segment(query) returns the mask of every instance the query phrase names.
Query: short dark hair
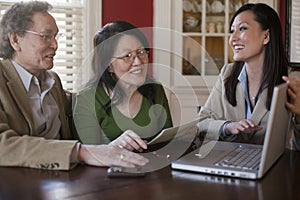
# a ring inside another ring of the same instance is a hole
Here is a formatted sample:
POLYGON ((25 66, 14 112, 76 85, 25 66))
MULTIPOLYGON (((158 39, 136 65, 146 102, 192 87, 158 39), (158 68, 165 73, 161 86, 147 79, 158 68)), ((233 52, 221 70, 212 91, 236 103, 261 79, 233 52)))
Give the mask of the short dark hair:
POLYGON ((14 52, 14 50, 10 43, 8 35, 11 33, 16 33, 21 35, 21 36, 25 34, 25 30, 29 28, 29 27, 33 25, 32 16, 36 13, 46 13, 53 8, 49 3, 45 2, 37 1, 32 1, 30 2, 19 2, 14 4, 7 10, 2 19, 0 25, 0 57, 6 59, 12 59, 14 52))

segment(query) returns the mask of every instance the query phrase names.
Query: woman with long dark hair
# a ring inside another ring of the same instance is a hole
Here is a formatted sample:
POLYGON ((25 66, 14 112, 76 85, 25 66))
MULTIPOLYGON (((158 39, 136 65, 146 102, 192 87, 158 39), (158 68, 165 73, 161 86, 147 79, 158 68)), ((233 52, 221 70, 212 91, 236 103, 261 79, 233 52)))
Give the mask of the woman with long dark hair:
POLYGON ((230 23, 230 33, 229 44, 233 51, 233 55, 234 63, 225 65, 222 69, 217 82, 212 91, 206 103, 202 108, 199 114, 202 116, 209 115, 209 119, 199 123, 200 132, 206 132, 218 139, 240 142, 262 144, 264 137, 266 125, 268 119, 272 96, 274 87, 284 82, 282 77, 288 75, 288 64, 283 44, 282 34, 280 21, 276 11, 267 5, 261 3, 253 4, 249 3, 244 5, 234 14, 230 23))
POLYGON ((167 100, 164 89, 161 84, 157 83, 148 76, 147 72, 149 64, 149 58, 150 50, 148 42, 144 34, 141 30, 129 23, 124 21, 115 21, 104 26, 94 37, 94 52, 92 62, 92 68, 94 72, 94 76, 91 80, 88 85, 78 96, 77 102, 75 106, 75 121, 79 137, 83 143, 93 144, 106 143, 110 143, 123 148, 140 151, 148 148, 146 141, 149 141, 163 129, 172 126, 172 121, 167 100))

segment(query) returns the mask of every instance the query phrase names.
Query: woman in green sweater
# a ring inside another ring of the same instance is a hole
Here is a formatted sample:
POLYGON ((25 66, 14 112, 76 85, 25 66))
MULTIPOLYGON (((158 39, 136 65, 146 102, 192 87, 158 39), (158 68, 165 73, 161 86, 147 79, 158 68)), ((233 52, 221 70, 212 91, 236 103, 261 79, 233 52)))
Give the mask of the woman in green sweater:
POLYGON ((172 126, 172 121, 167 100, 164 89, 161 85, 150 78, 147 74, 150 50, 148 42, 145 36, 141 31, 131 24, 123 21, 115 21, 104 26, 94 37, 94 52, 92 62, 92 67, 94 76, 86 87, 82 91, 78 93, 74 109, 74 119, 79 138, 83 143, 90 144, 111 143, 117 146, 133 151, 141 151, 148 148, 146 143, 157 135, 161 130, 172 126))

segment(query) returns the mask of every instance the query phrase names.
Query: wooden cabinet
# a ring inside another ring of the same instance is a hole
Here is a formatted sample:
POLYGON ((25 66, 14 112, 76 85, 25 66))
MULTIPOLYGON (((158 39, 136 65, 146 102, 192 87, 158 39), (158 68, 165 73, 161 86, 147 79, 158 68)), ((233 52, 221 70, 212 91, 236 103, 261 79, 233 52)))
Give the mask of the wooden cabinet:
MULTIPOLYGON (((226 63, 232 62, 232 52, 228 44, 230 19, 236 10, 245 3, 252 2, 245 0, 155 0, 154 3, 154 55, 153 76, 170 89, 169 98, 174 119, 176 124, 188 121, 195 117, 198 107, 204 104, 209 94, 209 92, 215 83, 220 70, 226 63)), ((277 1, 273 0, 265 0, 260 2, 266 3, 277 9, 277 1)))

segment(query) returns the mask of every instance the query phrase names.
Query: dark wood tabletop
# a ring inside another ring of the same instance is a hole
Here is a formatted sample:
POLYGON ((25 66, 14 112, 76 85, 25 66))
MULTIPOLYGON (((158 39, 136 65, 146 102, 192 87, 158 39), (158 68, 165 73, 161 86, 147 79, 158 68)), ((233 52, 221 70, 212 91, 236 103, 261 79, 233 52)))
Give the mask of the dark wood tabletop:
POLYGON ((147 173, 144 177, 126 178, 109 178, 107 175, 107 168, 102 168, 80 165, 69 171, 55 171, 24 168, 18 168, 0 167, 0 199, 6 200, 49 199, 82 199, 86 200, 101 199, 113 199, 144 200, 151 199, 156 200, 160 199, 167 200, 172 200, 207 199, 211 200, 215 199, 230 200, 239 199, 248 200, 277 200, 300 199, 300 152, 286 150, 284 154, 279 160, 261 180, 250 180, 235 178, 228 178, 221 176, 215 176, 196 173, 190 173, 173 170, 168 166, 154 172, 147 173))

